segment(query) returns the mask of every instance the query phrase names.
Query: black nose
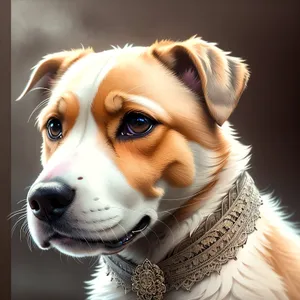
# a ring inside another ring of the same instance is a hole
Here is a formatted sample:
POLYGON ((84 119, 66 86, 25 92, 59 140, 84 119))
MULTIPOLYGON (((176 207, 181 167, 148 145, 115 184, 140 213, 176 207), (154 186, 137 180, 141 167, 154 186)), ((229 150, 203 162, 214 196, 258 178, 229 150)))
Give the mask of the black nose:
POLYGON ((75 190, 70 187, 66 184, 58 181, 53 181, 49 182, 45 182, 37 184, 31 192, 28 198, 29 204, 35 216, 39 219, 43 221, 53 221, 61 217, 68 207, 72 202, 75 196, 75 190))

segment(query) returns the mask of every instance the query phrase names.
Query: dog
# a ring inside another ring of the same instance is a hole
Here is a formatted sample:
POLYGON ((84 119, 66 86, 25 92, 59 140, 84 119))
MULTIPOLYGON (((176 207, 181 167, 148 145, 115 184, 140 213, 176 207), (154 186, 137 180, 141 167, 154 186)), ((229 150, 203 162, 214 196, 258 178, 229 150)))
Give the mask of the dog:
POLYGON ((36 119, 43 138, 41 161, 43 169, 27 194, 27 218, 31 236, 38 247, 45 250, 55 248, 65 254, 76 257, 99 256, 100 260, 94 278, 87 283, 88 299, 198 300, 261 299, 300 299, 300 244, 299 231, 285 218, 278 203, 269 195, 260 193, 248 172, 251 148, 240 143, 232 126, 228 121, 248 83, 250 73, 245 62, 220 49, 217 45, 195 36, 184 41, 158 40, 147 48, 128 45, 97 53, 90 47, 46 55, 34 67, 28 82, 18 100, 22 99, 44 77, 50 86, 48 103, 36 119))

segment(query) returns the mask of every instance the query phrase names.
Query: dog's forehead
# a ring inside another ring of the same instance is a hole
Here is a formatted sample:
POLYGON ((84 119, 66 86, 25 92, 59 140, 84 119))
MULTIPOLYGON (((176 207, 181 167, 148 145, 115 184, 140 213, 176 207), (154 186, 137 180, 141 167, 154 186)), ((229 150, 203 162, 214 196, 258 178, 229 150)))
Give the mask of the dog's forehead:
POLYGON ((72 91, 77 97, 79 101, 91 101, 95 96, 101 82, 110 70, 117 65, 119 59, 125 56, 137 56, 146 51, 146 47, 126 47, 124 48, 116 48, 96 53, 91 53, 82 58, 71 66, 60 79, 57 83, 52 92, 49 104, 53 101, 59 99, 62 94, 67 91, 72 91))

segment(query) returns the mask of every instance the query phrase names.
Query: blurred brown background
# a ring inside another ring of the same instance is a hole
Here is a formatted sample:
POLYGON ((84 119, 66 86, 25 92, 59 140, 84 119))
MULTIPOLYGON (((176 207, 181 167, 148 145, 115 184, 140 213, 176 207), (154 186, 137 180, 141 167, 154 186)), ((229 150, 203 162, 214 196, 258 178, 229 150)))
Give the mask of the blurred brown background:
MULTIPOLYGON (((33 92, 20 102, 14 102, 28 79, 30 68, 45 54, 60 50, 92 45, 97 52, 106 49, 113 45, 124 46, 127 42, 139 45, 148 45, 158 39, 170 38, 175 39, 185 39, 196 34, 209 41, 217 42, 222 49, 232 51, 233 55, 244 57, 250 66, 252 75, 248 87, 231 119, 244 142, 253 146, 252 168, 251 172, 261 189, 270 191, 274 190, 277 197, 281 198, 289 213, 293 213, 292 220, 300 221, 299 176, 299 109, 295 107, 299 99, 298 93, 299 83, 299 17, 297 1, 225 1, 194 1, 147 1, 129 0, 125 1, 69 0, 12 0, 12 210, 20 208, 17 202, 26 197, 26 187, 32 183, 40 171, 39 157, 41 140, 34 125, 34 118, 27 124, 28 117, 40 100, 40 93, 33 92)), ((90 279, 95 260, 86 260, 81 263, 54 252, 42 252, 36 249, 30 252, 25 239, 20 242, 18 228, 12 238, 12 300, 84 299, 83 281, 90 279)))

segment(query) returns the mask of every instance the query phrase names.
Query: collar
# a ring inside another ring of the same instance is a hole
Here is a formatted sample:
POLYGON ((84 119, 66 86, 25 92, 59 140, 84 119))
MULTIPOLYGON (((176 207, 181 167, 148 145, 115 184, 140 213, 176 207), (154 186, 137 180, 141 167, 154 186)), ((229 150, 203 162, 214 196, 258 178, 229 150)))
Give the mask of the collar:
POLYGON ((229 261, 235 259, 238 251, 246 242, 249 234, 256 230, 255 225, 258 218, 260 217, 259 208, 262 202, 259 192, 255 185, 253 180, 247 172, 243 172, 223 199, 218 209, 213 213, 206 217, 192 236, 185 239, 170 252, 167 257, 157 264, 153 264, 147 258, 142 264, 137 265, 125 259, 118 255, 112 255, 104 256, 103 259, 108 268, 108 274, 118 285, 123 287, 126 293, 131 290, 137 293, 137 300, 159 300, 163 299, 163 294, 174 289, 182 289, 188 291, 192 288, 195 283, 200 282, 204 278, 215 272, 219 273, 223 265, 229 261))

